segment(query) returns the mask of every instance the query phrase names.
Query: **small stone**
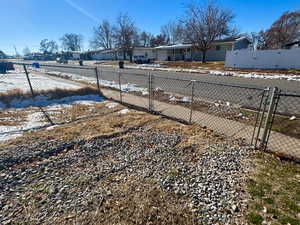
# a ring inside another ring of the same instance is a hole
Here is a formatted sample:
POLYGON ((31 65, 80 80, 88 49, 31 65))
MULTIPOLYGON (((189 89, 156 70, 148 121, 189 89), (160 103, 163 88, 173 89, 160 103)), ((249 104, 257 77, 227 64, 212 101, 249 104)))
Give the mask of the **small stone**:
POLYGON ((238 207, 236 205, 232 205, 232 211, 234 212, 238 212, 238 207))

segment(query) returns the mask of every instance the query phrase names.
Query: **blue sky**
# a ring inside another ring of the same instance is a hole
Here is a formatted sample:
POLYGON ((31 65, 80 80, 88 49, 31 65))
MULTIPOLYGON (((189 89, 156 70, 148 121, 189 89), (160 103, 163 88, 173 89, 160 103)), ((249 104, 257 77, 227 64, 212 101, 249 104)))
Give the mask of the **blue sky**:
MULTIPOLYGON (((1 0, 0 27, 0 49, 9 54, 13 53, 14 44, 20 54, 26 45, 32 50, 37 50, 42 39, 46 38, 58 41, 63 34, 68 32, 83 34, 85 49, 88 49, 88 42, 92 35, 92 28, 97 25, 97 21, 104 19, 114 21, 117 15, 121 12, 127 12, 135 21, 140 30, 145 30, 155 34, 159 33, 161 26, 169 21, 182 16, 185 9, 185 5, 190 0, 1 0)), ((246 32, 257 31, 268 28, 284 11, 293 10, 300 10, 300 0, 219 0, 218 3, 232 10, 236 16, 235 23, 241 32, 246 32)))

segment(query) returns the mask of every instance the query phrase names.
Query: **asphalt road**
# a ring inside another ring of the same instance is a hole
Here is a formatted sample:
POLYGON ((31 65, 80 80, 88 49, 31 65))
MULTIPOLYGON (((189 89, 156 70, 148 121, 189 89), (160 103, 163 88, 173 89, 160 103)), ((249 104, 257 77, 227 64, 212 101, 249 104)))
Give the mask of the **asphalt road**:
MULTIPOLYGON (((194 91, 195 96, 210 101, 217 101, 219 100, 236 104, 250 108, 258 108, 263 90, 267 87, 278 87, 284 92, 300 94, 300 82, 296 81, 261 79, 253 79, 224 76, 218 76, 207 74, 202 74, 179 72, 155 71, 150 71, 154 76, 152 88, 160 88, 167 92, 179 94, 190 97, 192 85, 190 84, 190 80, 196 80, 200 82, 195 82, 194 91)), ((121 82, 135 84, 140 87, 148 88, 148 76, 149 70, 135 69, 126 69, 121 70, 121 82)), ((73 68, 64 68, 64 65, 58 64, 45 64, 40 62, 45 65, 41 67, 51 71, 56 71, 75 74, 90 77, 95 77, 95 71, 92 69, 82 69, 84 68, 76 65, 65 65, 73 68)), ((283 113, 296 114, 300 114, 300 97, 283 97, 278 108, 283 113)), ((118 82, 119 78, 117 73, 118 69, 111 67, 104 67, 98 66, 100 73, 100 79, 118 82)))

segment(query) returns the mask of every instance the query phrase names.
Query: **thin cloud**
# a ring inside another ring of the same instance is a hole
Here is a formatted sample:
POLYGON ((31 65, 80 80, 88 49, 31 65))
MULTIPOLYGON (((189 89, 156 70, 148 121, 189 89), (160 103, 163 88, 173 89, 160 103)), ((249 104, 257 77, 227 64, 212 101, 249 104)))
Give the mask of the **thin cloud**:
POLYGON ((100 20, 96 17, 81 7, 75 3, 71 0, 65 0, 65 2, 69 4, 72 7, 85 16, 94 21, 97 23, 99 23, 100 20))

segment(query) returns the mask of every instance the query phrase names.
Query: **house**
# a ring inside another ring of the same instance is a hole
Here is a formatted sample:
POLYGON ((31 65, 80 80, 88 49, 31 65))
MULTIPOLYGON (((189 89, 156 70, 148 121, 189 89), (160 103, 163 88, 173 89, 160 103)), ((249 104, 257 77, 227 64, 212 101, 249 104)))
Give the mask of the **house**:
MULTIPOLYGON (((87 58, 94 60, 123 60, 124 58, 124 54, 122 50, 120 49, 110 49, 106 50, 101 50, 89 51, 85 53, 87 56, 87 58)), ((150 47, 135 47, 133 50, 133 57, 136 56, 144 56, 145 58, 154 59, 155 57, 155 49, 150 47)), ((130 58, 130 57, 128 53, 127 52, 125 56, 127 60, 130 58)))
POLYGON ((109 49, 105 50, 101 50, 89 51, 85 54, 87 54, 89 59, 94 60, 115 60, 119 59, 117 57, 117 50, 113 49, 109 49))
POLYGON ((156 50, 154 48, 150 47, 135 47, 133 51, 133 57, 136 56, 143 56, 148 59, 155 59, 156 57, 156 50))
MULTIPOLYGON (((178 44, 165 46, 160 46, 155 48, 156 55, 155 59, 158 61, 176 61, 180 60, 193 61, 200 61, 202 58, 202 52, 194 48, 193 44, 187 43, 178 44)), ((226 55, 226 51, 238 50, 243 49, 247 49, 251 43, 246 37, 241 37, 237 38, 228 38, 214 41, 211 48, 207 51, 206 56, 208 61, 212 61, 225 60, 226 55)))

